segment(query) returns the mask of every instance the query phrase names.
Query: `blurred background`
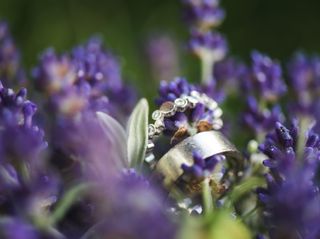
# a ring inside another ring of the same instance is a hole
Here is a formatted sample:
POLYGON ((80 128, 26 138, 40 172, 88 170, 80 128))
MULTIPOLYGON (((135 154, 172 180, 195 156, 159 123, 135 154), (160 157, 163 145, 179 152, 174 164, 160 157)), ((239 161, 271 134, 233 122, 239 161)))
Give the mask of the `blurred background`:
MULTIPOLYGON (((198 61, 185 52, 186 44, 188 37, 188 30, 183 22, 181 12, 181 4, 179 0, 141 0, 137 1, 129 0, 57 0, 0 0, 0 19, 8 21, 18 46, 21 50, 23 62, 26 68, 30 69, 36 64, 40 53, 48 47, 53 47, 59 52, 67 51, 75 45, 85 42, 90 36, 98 34, 103 37, 106 46, 118 55, 123 68, 125 79, 137 85, 142 95, 149 96, 155 93, 156 78, 151 74, 150 63, 146 49, 151 36, 155 38, 164 35, 172 40, 171 44, 177 52, 179 63, 175 66, 180 74, 186 76, 192 81, 198 81, 198 61)), ((222 0, 222 5, 226 12, 226 20, 219 29, 228 39, 231 54, 247 60, 251 51, 255 49, 267 53, 272 57, 284 60, 290 57, 295 50, 300 49, 310 52, 320 52, 320 0, 314 0, 237 0, 222 0)))

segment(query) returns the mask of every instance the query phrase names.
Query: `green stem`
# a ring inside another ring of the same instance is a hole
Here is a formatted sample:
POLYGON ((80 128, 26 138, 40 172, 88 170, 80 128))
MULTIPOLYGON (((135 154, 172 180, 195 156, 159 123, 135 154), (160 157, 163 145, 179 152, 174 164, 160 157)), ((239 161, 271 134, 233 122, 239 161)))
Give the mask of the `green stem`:
POLYGON ((67 211, 72 205, 80 196, 86 192, 89 187, 89 184, 81 184, 74 187, 68 191, 59 203, 56 208, 52 213, 49 219, 50 226, 51 225, 55 225, 59 220, 63 218, 67 211))
POLYGON ((207 178, 202 182, 202 192, 204 212, 205 216, 207 216, 211 214, 214 210, 213 198, 212 196, 210 184, 210 180, 211 179, 207 178))
POLYGON ((201 60, 201 70, 202 84, 206 85, 210 83, 213 78, 213 73, 214 63, 215 63, 214 59, 211 58, 213 57, 202 57, 201 60))
POLYGON ((297 145, 297 154, 298 158, 302 158, 304 151, 306 140, 306 136, 305 134, 307 130, 310 125, 310 124, 311 119, 308 117, 303 116, 305 117, 301 117, 300 126, 300 134, 298 134, 297 145))

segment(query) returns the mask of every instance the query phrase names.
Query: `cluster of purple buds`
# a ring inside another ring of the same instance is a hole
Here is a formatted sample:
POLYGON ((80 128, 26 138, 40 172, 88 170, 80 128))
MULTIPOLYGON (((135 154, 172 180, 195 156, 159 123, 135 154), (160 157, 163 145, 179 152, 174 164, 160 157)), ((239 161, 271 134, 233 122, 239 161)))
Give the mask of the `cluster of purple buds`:
POLYGON ((254 51, 251 56, 252 60, 252 66, 242 71, 241 78, 241 82, 244 92, 246 93, 247 109, 243 116, 244 120, 247 126, 257 133, 266 132, 274 127, 275 123, 278 121, 282 121, 282 116, 280 106, 277 105, 279 99, 286 91, 286 86, 282 78, 282 71, 279 63, 264 55, 254 51))
POLYGON ((219 6, 219 0, 184 0, 183 3, 185 6, 185 16, 187 21, 195 28, 201 29, 205 31, 213 27, 215 27, 219 26, 224 19, 225 15, 225 13, 219 6))
POLYGON ((217 32, 213 32, 209 31, 204 33, 197 30, 193 30, 191 34, 190 47, 194 53, 195 54, 201 59, 204 61, 209 62, 216 62, 222 60, 226 55, 228 50, 228 46, 225 39, 224 38, 221 34, 217 32))
POLYGON ((263 205, 265 224, 269 232, 270 238, 318 238, 320 235, 320 231, 317 223, 320 218, 320 202, 319 185, 316 177, 319 166, 320 152, 320 139, 318 135, 309 130, 306 135, 298 129, 296 121, 288 128, 277 122, 275 131, 267 135, 264 143, 260 146, 260 150, 269 158, 264 161, 264 165, 269 168, 269 172, 266 174, 267 188, 260 188, 258 191, 258 196, 263 205))
POLYGON ((209 176, 215 168, 216 165, 220 162, 224 160, 225 160, 225 156, 221 155, 214 155, 210 157, 207 158, 203 158, 199 153, 195 152, 193 154, 193 158, 194 162, 191 166, 184 164, 181 166, 184 172, 184 177, 187 177, 191 179, 201 180, 204 178, 209 176))
POLYGON ((0 91, 0 140, 1 144, 0 149, 0 192, 1 196, 0 207, 2 219, 0 225, 2 237, 15 239, 26 238, 37 238, 38 234, 36 227, 24 221, 28 216, 36 220, 46 216, 50 207, 56 202, 58 193, 58 178, 52 176, 52 172, 48 168, 43 154, 47 144, 44 139, 44 133, 33 121, 33 117, 36 111, 36 105, 32 102, 26 99, 26 90, 22 89, 16 93, 12 89, 4 88, 1 84, 0 91))
POLYGON ((109 52, 104 49, 100 40, 93 38, 84 46, 77 47, 69 54, 58 56, 50 49, 43 55, 38 67, 34 69, 33 74, 36 80, 36 86, 42 92, 48 95, 52 107, 56 113, 66 116, 74 116, 86 110, 107 112, 122 121, 127 116, 135 101, 135 92, 123 84, 120 67, 116 58, 109 52), (121 102, 121 104, 115 106, 112 102, 121 102))
POLYGON ((37 108, 34 103, 26 99, 26 89, 22 89, 16 93, 12 89, 4 88, 1 84, 0 89, 0 119, 1 131, 0 129, 1 137, 1 161, 10 161, 9 159, 13 160, 16 158, 20 159, 23 158, 30 162, 35 161, 39 151, 46 147, 46 143, 44 140, 44 133, 40 128, 33 123, 33 116, 35 113, 37 108))
POLYGON ((182 164, 181 167, 184 173, 180 177, 177 183, 178 187, 185 192, 191 195, 196 195, 200 191, 201 193, 202 188, 201 183, 207 178, 214 194, 219 195, 225 192, 225 186, 222 180, 223 176, 225 172, 225 167, 226 157, 223 155, 214 155, 206 158, 202 157, 199 152, 195 151, 193 154, 193 161, 194 161, 192 165, 182 164))
MULTIPOLYGON (((289 63, 288 66, 288 84, 292 91, 292 97, 289 103, 289 107, 290 113, 294 115, 299 117, 308 118, 311 120, 319 118, 320 113, 319 108, 320 102, 318 98, 320 86, 319 82, 320 76, 320 60, 318 56, 309 57, 301 53, 297 53, 289 63)), ((319 134, 319 124, 320 123, 316 122, 315 131, 319 134)))
POLYGON ((193 53, 198 56, 201 61, 202 67, 202 82, 208 85, 208 84, 215 85, 210 81, 216 81, 213 77, 213 67, 215 63, 223 59, 227 53, 228 49, 227 43, 223 36, 216 31, 211 31, 221 23, 224 18, 224 11, 220 8, 218 0, 187 0, 183 2, 185 6, 185 11, 186 19, 189 24, 189 27, 191 35, 189 45, 193 53))
POLYGON ((5 87, 13 87, 17 83, 25 83, 25 74, 21 66, 20 59, 20 55, 17 49, 9 31, 8 26, 6 22, 0 22, 0 80, 5 87))

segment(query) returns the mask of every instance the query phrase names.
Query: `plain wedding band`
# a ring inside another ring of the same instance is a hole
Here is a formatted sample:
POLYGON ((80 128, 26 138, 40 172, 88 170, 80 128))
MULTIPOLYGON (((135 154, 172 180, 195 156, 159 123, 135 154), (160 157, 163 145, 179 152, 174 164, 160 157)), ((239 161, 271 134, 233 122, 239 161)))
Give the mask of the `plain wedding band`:
POLYGON ((232 143, 227 140, 223 134, 218 131, 206 131, 194 135, 187 138, 169 150, 157 163, 155 167, 156 172, 160 173, 164 178, 164 183, 166 186, 170 186, 177 181, 179 177, 183 174, 182 164, 191 165, 193 164, 193 153, 195 150, 204 158, 206 158, 215 155, 221 154, 225 155, 228 163, 231 164, 232 171, 228 172, 229 176, 240 176, 243 169, 243 159, 241 154, 232 143))

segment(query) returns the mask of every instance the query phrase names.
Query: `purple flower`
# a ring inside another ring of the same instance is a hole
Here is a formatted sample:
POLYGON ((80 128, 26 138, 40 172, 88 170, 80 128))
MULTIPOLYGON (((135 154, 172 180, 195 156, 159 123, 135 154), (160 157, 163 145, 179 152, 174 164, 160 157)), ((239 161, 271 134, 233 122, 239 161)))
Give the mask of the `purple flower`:
POLYGON ((262 133, 267 132, 272 129, 274 128, 276 122, 280 121, 281 122, 282 122, 284 117, 281 109, 279 105, 274 105, 271 109, 267 108, 261 108, 255 97, 249 96, 247 98, 246 105, 247 105, 242 117, 244 124, 256 133, 262 133))
MULTIPOLYGON (((320 75, 320 61, 319 56, 309 57, 301 53, 297 53, 289 63, 288 66, 288 83, 292 90, 292 96, 289 101, 289 109, 291 114, 300 117, 310 118, 314 119, 318 119, 320 115, 319 106, 320 102, 318 99, 318 93, 320 85, 319 83, 320 75)), ((315 130, 318 134, 320 126, 318 122, 316 122, 315 130)))
POLYGON ((267 188, 258 189, 258 196, 263 205, 265 222, 271 238, 318 238, 320 235, 320 231, 318 227, 318 222, 320 218, 320 198, 318 185, 315 177, 318 169, 320 156, 320 141, 319 136, 311 131, 309 131, 306 137, 306 142, 302 150, 302 155, 299 154, 298 149, 299 145, 298 140, 301 140, 301 135, 305 132, 300 132, 295 121, 289 129, 277 122, 275 131, 267 136, 265 142, 260 146, 260 150, 270 158, 264 161, 264 165, 269 168, 269 172, 266 174, 267 188))
POLYGON ((231 94, 234 90, 235 92, 239 86, 239 79, 242 74, 244 70, 244 66, 235 59, 230 57, 220 61, 216 62, 213 68, 213 76, 211 80, 206 84, 201 86, 202 91, 212 98, 219 102, 223 102, 225 98, 227 93, 231 94))
POLYGON ((191 38, 190 42, 189 43, 191 49, 193 53, 200 57, 199 58, 209 62, 214 62, 222 60, 225 56, 227 54, 228 48, 226 41, 223 37, 222 35, 217 32, 205 32, 205 33, 198 31, 192 31, 191 38))
POLYGON ((135 93, 123 83, 119 64, 116 58, 102 46, 102 42, 98 39, 92 38, 86 45, 77 47, 69 54, 58 56, 50 49, 42 56, 40 64, 33 72, 36 82, 36 87, 43 93, 48 94, 52 110, 58 114, 73 116, 86 110, 99 111, 107 112, 124 121, 133 107, 135 100, 135 93))
POLYGON ((169 82, 162 81, 160 84, 158 91, 159 96, 155 101, 158 106, 167 101, 173 101, 178 98, 182 95, 190 95, 191 91, 195 90, 198 88, 197 87, 193 85, 188 83, 187 79, 176 77, 173 81, 169 82))
POLYGON ((178 75, 179 69, 179 62, 177 45, 175 41, 171 37, 166 35, 162 35, 158 36, 157 35, 151 37, 148 41, 146 49, 147 60, 148 60, 151 67, 151 72, 154 79, 159 81, 171 81, 174 77, 178 75))
POLYGON ((266 132, 272 128, 273 128, 276 121, 282 121, 282 113, 277 101, 286 91, 286 86, 282 78, 282 73, 280 64, 268 57, 257 52, 253 52, 251 56, 252 58, 252 67, 242 70, 241 78, 241 82, 245 95, 247 107, 243 116, 244 123, 257 133, 262 132, 266 132))
POLYGON ((219 7, 219 0, 183 0, 183 3, 185 7, 185 16, 186 20, 194 27, 204 30, 210 29, 209 28, 218 26, 223 20, 225 16, 225 14, 223 10, 219 7))
POLYGON ((36 111, 36 105, 30 101, 26 99, 26 90, 22 89, 16 93, 12 89, 8 89, 1 86, 0 89, 0 187, 0 208, 2 217, 15 218, 11 221, 1 220, 0 227, 4 227, 4 230, 0 230, 4 238, 36 238, 36 230, 32 225, 24 224, 23 219, 29 217, 33 218, 38 217, 46 217, 50 207, 55 203, 58 197, 58 188, 59 178, 47 167, 47 163, 43 154, 47 144, 44 139, 44 132, 33 122, 33 117, 36 111))
MULTIPOLYGON (((163 196, 161 194, 156 188, 151 186, 149 182, 143 177, 138 175, 134 170, 130 169, 119 175, 118 179, 114 182, 113 189, 103 196, 100 196, 106 199, 100 205, 100 215, 101 221, 89 231, 86 238, 104 237, 109 238, 144 238, 149 239, 175 238, 176 230, 174 223, 169 218, 166 209, 163 196)), ((101 186, 99 190, 103 191, 104 187, 100 182, 101 186)))
POLYGON ((0 134, 0 140, 1 144, 0 149, 0 162, 12 162, 17 159, 21 160, 22 159, 29 163, 36 162, 40 151, 46 147, 46 143, 44 140, 44 133, 38 126, 33 123, 33 116, 36 111, 36 105, 30 101, 26 99, 26 89, 21 89, 17 94, 11 89, 7 89, 0 85, 0 125, 1 129, 0 134))
POLYGON ((259 99, 263 99, 265 101, 272 102, 276 100, 286 92, 286 86, 282 78, 282 72, 280 64, 267 56, 262 54, 258 52, 253 52, 251 56, 252 62, 251 68, 244 72, 241 80, 243 85, 244 90, 249 94, 255 94, 259 99))
POLYGON ((21 66, 20 59, 20 54, 17 49, 11 35, 6 22, 0 22, 0 81, 7 87, 12 87, 19 83, 25 83, 26 77, 24 72, 21 66))
POLYGON ((191 166, 184 164, 180 167, 183 169, 184 173, 183 177, 192 180, 196 179, 197 180, 201 180, 206 177, 210 175, 215 168, 216 165, 220 162, 225 160, 225 156, 221 155, 214 155, 210 157, 206 158, 203 158, 199 153, 195 152, 193 154, 193 158, 194 162, 191 166))

